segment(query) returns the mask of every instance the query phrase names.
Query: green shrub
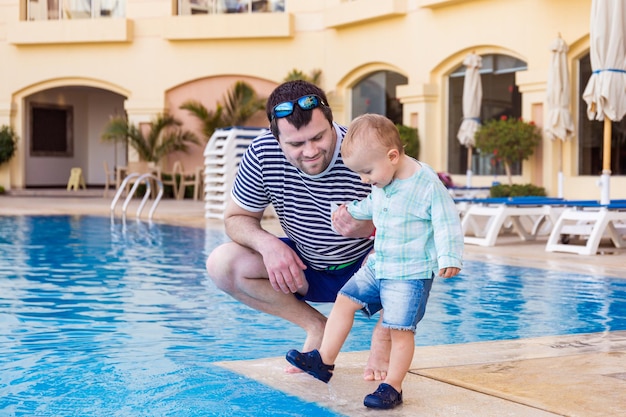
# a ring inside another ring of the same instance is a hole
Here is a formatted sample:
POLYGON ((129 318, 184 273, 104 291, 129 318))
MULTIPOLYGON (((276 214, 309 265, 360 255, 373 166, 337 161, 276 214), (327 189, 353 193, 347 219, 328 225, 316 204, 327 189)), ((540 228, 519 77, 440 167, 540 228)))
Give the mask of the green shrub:
POLYGON ((508 197, 531 196, 547 196, 546 191, 543 187, 539 187, 532 184, 500 184, 490 187, 490 197, 508 197))
POLYGON ((0 128, 0 166, 4 163, 9 161, 14 155, 16 151, 18 137, 11 127, 4 125, 0 128))
POLYGON ((402 141, 404 145, 406 155, 410 156, 416 159, 419 159, 420 147, 419 137, 417 128, 415 128, 399 124, 396 124, 402 141))
POLYGON ((5 192, 5 191, 4 187, 0 185, 0 194, 4 194, 5 192))

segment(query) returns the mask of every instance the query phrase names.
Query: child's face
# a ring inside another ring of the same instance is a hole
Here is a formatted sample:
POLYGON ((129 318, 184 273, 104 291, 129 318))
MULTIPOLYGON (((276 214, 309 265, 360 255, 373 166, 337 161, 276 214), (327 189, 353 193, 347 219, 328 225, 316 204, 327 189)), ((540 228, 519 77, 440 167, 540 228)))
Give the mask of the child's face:
POLYGON ((399 157, 397 150, 387 150, 377 147, 378 148, 367 150, 356 150, 348 157, 343 157, 344 162, 347 167, 358 174, 363 182, 370 185, 381 188, 391 183, 395 176, 397 164, 399 157))

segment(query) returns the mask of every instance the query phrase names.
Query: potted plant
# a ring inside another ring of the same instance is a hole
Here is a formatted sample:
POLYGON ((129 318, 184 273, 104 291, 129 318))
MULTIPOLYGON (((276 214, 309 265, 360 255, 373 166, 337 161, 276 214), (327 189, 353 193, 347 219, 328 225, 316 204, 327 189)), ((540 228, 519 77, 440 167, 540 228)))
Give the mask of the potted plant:
MULTIPOLYGON (((125 117, 114 117, 107 124, 101 137, 105 141, 122 142, 134 149, 138 156, 139 162, 129 163, 126 172, 149 173, 156 171, 159 178, 162 176, 159 164, 162 158, 175 151, 187 152, 190 144, 200 144, 199 140, 192 132, 182 129, 182 123, 169 114, 158 114, 151 122, 148 128, 144 129, 140 126, 129 123, 125 117)), ((139 193, 143 194, 143 185, 139 188, 139 193)), ((171 189, 167 188, 167 192, 172 195, 171 189)), ((161 178, 165 181, 172 178, 161 178)))
POLYGON ((526 122, 521 119, 511 117, 503 116, 499 119, 491 120, 484 124, 478 129, 475 135, 476 148, 482 153, 491 153, 498 160, 503 162, 508 179, 510 184, 512 184, 511 169, 512 164, 526 160, 533 154, 535 149, 542 139, 541 130, 532 122, 526 122))

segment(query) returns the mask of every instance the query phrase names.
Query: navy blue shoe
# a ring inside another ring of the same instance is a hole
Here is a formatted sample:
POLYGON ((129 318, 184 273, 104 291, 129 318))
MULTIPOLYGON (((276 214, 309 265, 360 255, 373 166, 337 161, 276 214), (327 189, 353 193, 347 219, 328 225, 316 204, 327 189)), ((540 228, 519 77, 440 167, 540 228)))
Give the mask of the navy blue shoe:
POLYGON ((364 404, 366 407, 380 409, 390 409, 402 404, 402 392, 398 392, 390 385, 382 382, 374 393, 367 395, 364 399, 364 404))
POLYGON ((286 355, 286 359, 289 363, 316 378, 326 383, 330 380, 333 374, 330 371, 334 370, 334 365, 327 365, 323 363, 321 356, 318 350, 314 350, 310 352, 301 353, 296 350, 290 350, 286 355))

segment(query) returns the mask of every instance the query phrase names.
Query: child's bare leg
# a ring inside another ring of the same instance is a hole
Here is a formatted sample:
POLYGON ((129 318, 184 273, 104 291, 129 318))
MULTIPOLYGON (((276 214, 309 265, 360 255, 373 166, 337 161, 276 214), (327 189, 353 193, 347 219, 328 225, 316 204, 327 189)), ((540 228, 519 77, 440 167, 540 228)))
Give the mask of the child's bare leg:
POLYGON ((402 383, 410 367, 413 358, 415 345, 414 338, 414 334, 412 331, 404 330, 391 329, 391 352, 389 366, 385 382, 401 393, 402 389, 402 383))
POLYGON ((352 327, 356 311, 360 310, 363 306, 342 295, 338 295, 327 321, 322 342, 319 351, 323 362, 328 365, 334 364, 337 357, 352 327))

